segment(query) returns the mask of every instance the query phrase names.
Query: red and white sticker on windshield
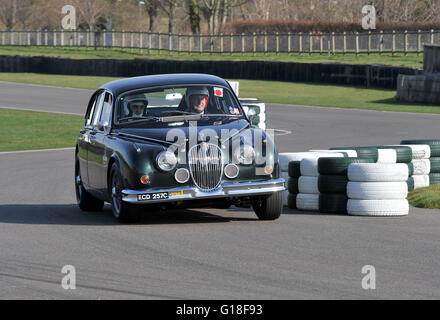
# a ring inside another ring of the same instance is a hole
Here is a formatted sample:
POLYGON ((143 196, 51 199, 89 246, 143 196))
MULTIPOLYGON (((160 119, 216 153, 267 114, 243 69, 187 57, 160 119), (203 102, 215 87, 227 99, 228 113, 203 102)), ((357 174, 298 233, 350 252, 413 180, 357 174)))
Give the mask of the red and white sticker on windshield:
POLYGON ((223 97, 223 88, 220 88, 214 87, 214 95, 219 97, 223 97))

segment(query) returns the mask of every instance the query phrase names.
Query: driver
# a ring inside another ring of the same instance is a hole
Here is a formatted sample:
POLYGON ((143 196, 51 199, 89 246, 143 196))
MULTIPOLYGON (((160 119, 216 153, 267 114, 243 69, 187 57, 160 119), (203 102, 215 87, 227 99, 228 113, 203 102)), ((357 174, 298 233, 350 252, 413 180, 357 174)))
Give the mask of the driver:
POLYGON ((206 109, 208 104, 209 92, 207 88, 205 87, 191 87, 189 88, 188 88, 185 96, 187 105, 189 106, 189 110, 190 112, 199 113, 199 114, 204 113, 206 109))
POLYGON ((130 111, 129 117, 142 117, 146 116, 146 109, 148 105, 148 101, 147 101, 144 99, 137 99, 130 101, 128 106, 130 111))

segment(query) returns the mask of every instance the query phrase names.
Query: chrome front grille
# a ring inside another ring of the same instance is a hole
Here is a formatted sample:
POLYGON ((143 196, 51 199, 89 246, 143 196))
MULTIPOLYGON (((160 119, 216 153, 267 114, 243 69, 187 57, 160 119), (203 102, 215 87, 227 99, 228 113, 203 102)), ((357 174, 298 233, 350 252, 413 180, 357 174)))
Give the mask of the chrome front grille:
POLYGON ((188 155, 188 160, 191 176, 196 186, 203 191, 211 191, 217 189, 220 184, 223 173, 222 156, 221 150, 217 145, 206 143, 201 143, 190 148, 188 155))

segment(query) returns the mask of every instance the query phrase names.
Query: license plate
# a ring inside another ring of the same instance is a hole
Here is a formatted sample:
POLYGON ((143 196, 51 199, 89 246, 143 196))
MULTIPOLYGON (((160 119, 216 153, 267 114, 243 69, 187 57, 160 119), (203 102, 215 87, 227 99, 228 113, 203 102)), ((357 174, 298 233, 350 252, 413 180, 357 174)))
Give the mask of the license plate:
POLYGON ((140 194, 137 196, 138 200, 138 201, 142 201, 159 200, 168 199, 169 197, 169 193, 167 192, 159 192, 157 193, 140 194))

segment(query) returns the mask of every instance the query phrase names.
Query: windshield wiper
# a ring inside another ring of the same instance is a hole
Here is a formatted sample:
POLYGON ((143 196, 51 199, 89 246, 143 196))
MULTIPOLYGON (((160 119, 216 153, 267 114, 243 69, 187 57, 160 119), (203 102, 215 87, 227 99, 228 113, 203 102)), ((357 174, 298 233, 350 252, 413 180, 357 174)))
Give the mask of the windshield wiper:
POLYGON ((143 118, 135 117, 131 117, 125 118, 120 120, 120 123, 126 123, 130 124, 142 122, 147 121, 160 121, 161 118, 153 116, 151 117, 143 118), (130 120, 134 120, 135 121, 130 121, 130 120))
POLYGON ((171 116, 174 115, 191 115, 195 114, 187 111, 178 110, 174 110, 172 111, 163 111, 162 114, 168 114, 166 115, 170 114, 171 116))

